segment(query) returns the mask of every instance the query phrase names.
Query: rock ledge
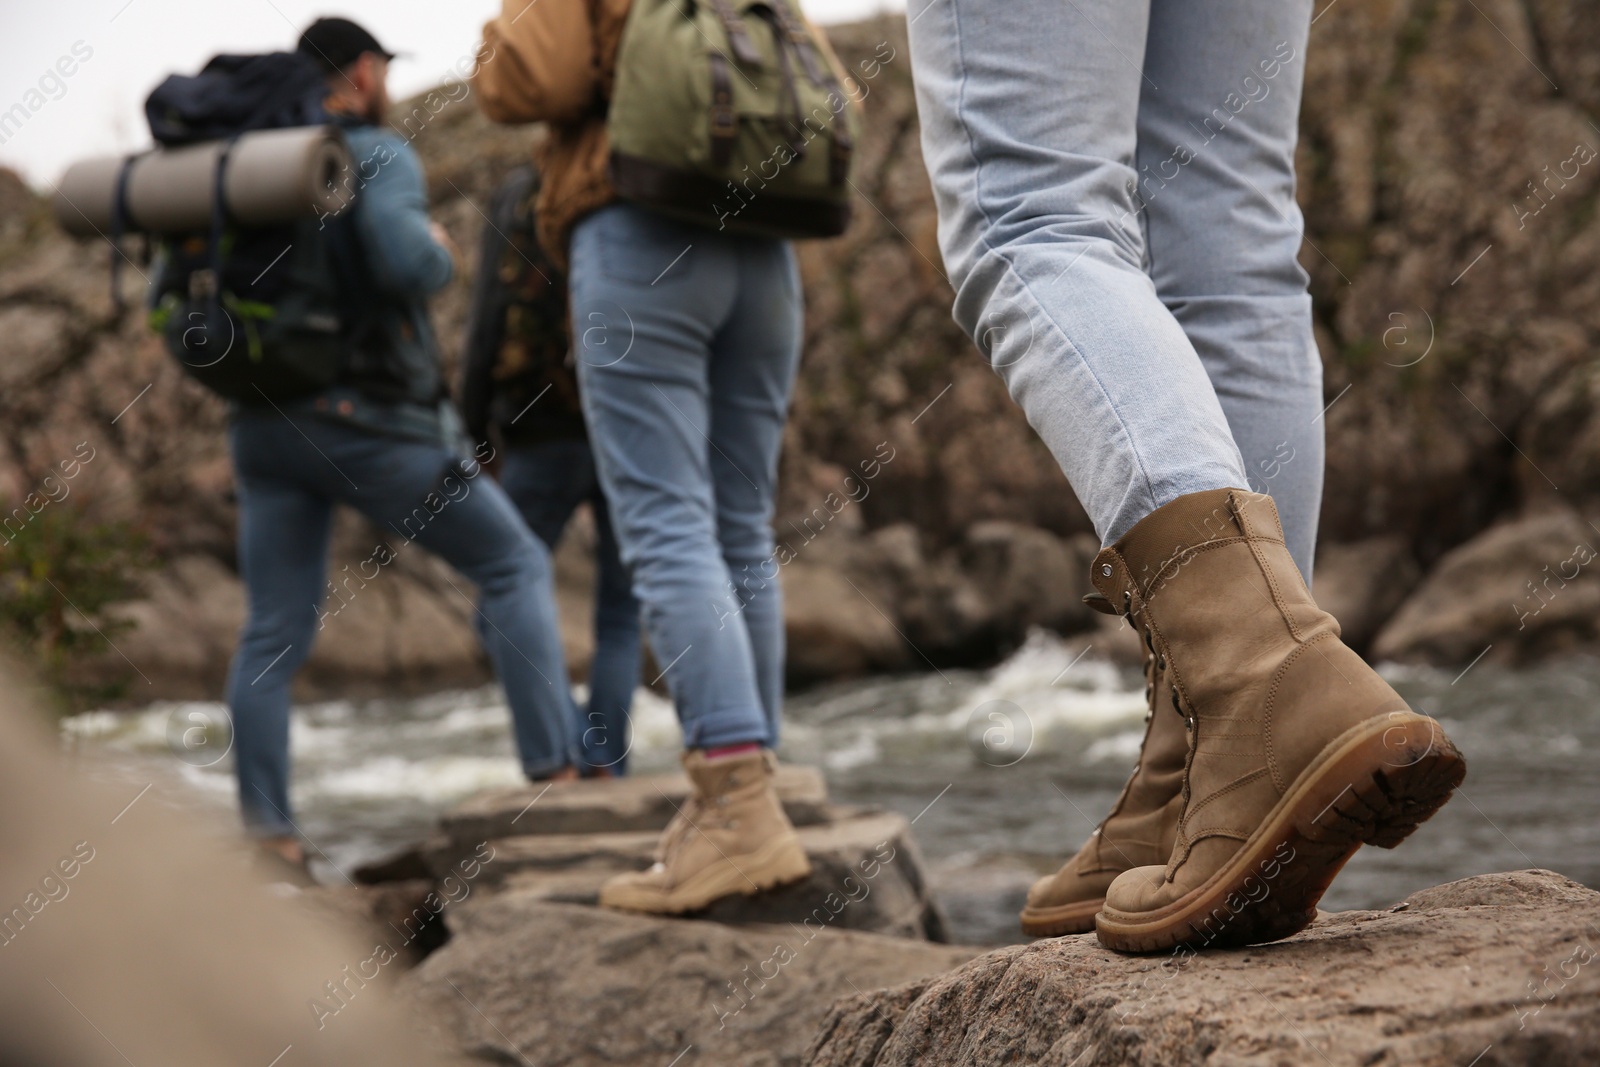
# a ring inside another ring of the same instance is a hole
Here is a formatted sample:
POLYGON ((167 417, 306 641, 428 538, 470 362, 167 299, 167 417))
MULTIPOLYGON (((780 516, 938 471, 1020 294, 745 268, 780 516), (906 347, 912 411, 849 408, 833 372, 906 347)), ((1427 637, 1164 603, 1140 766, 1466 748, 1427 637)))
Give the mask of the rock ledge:
POLYGON ((1470 878, 1419 892, 1389 911, 1327 914, 1304 934, 1276 945, 1184 956, 1120 957, 1101 948, 1091 935, 1049 940, 984 954, 948 975, 849 997, 834 1005, 805 1062, 812 1067, 968 1067, 1028 1063, 1055 1067, 1267 1065, 1517 1067, 1580 1067, 1600 1060, 1600 894, 1550 871, 1534 870, 1470 878))

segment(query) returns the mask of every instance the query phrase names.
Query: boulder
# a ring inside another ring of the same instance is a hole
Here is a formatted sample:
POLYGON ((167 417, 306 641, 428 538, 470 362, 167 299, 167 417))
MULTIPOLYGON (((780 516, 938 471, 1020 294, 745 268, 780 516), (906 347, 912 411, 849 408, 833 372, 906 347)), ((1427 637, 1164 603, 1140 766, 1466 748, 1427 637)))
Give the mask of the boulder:
POLYGON ((1359 652, 1365 650, 1377 633, 1421 579, 1421 572, 1404 537, 1391 535, 1370 538, 1355 542, 1318 545, 1315 564, 1313 592, 1319 605, 1339 620, 1344 641, 1359 652))
MULTIPOLYGON (((587 834, 636 831, 660 832, 689 795, 689 781, 684 774, 634 775, 616 779, 533 784, 486 792, 465 800, 440 818, 440 829, 458 845, 471 846, 483 840, 531 834, 587 834)), ((831 817, 826 785, 818 769, 786 764, 778 767, 775 784, 790 820, 797 826, 822 823, 831 817)))
POLYGON ((804 556, 781 568, 787 650, 786 673, 790 685, 854 677, 873 671, 905 669, 912 655, 889 617, 883 613, 838 565, 804 556))
POLYGON ((1600 576, 1595 575, 1600 532, 1575 511, 1558 508, 1498 524, 1447 554, 1377 635, 1371 650, 1376 658, 1464 665, 1493 646, 1492 659, 1517 662, 1592 646, 1600 631, 1600 576))
POLYGON ((811 1067, 971 1067, 1023 1063, 1068 1067, 1244 1065, 1453 1065, 1461 1067, 1576 1067, 1600 1062, 1600 894, 1547 870, 1478 876, 1420 892, 1390 910, 1325 914, 1305 933, 1278 944, 1239 950, 1138 957, 1116 955, 1100 947, 1092 935, 1045 940, 984 954, 948 975, 919 979, 888 990, 855 993, 833 1007, 804 1060, 811 1067))
MULTIPOLYGON (((735 895, 716 902, 699 917, 729 923, 793 923, 804 927, 863 930, 913 939, 948 940, 947 923, 930 890, 921 856, 903 816, 891 813, 852 814, 840 811, 826 823, 799 827, 798 834, 812 864, 812 875, 800 883, 753 897, 735 895)), ((652 862, 660 831, 626 832, 542 833, 503 837, 478 846, 478 857, 488 856, 473 884, 480 890, 512 892, 549 901, 596 905, 601 884, 616 873, 647 869, 652 862)), ((441 837, 428 855, 430 865, 440 879, 460 864, 463 847, 441 837)))
POLYGON ((988 520, 969 526, 962 553, 963 569, 987 595, 993 622, 1002 641, 1020 639, 1030 628, 1041 627, 1065 634, 1092 626, 1099 615, 1082 602, 1083 595, 1092 591, 1088 577, 1089 567, 1100 546, 1092 535, 1079 535, 1067 541, 1044 529, 1010 521, 988 520))
POLYGON ((836 997, 941 973, 971 958, 973 950, 831 928, 813 929, 790 924, 732 927, 718 923, 614 913, 507 892, 450 909, 452 939, 399 982, 399 994, 435 1027, 438 1039, 476 1061, 549 1067, 610 1064, 711 1067, 800 1067, 803 1051, 836 997))
POLYGON ((434 883, 427 879, 410 879, 375 885, 341 884, 309 887, 301 891, 293 898, 368 940, 387 945, 406 966, 414 965, 446 942, 449 936, 443 917, 446 901, 437 894, 434 883))
POLYGON ((135 625, 117 644, 147 675, 162 679, 161 692, 175 697, 216 697, 219 693, 245 612, 245 592, 235 573, 211 555, 194 554, 182 556, 146 579, 144 598, 121 607, 117 613, 135 625), (184 640, 173 640, 178 633, 186 635, 184 640))

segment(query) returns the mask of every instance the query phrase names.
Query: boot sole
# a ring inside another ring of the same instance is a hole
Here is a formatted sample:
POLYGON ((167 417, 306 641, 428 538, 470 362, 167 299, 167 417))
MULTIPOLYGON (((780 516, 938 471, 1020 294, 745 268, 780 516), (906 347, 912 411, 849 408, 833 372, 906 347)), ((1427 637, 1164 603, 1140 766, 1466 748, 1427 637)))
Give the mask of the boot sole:
POLYGON ((802 881, 811 874, 811 865, 797 839, 790 834, 777 838, 754 852, 733 857, 697 872, 669 894, 654 893, 631 885, 602 889, 599 902, 604 907, 650 914, 681 914, 701 910, 718 900, 731 895, 751 896, 802 881))
POLYGON ((1049 937, 1088 933, 1094 930, 1096 925, 1096 915, 1104 905, 1104 898, 1099 898, 1046 908, 1024 907, 1020 914, 1021 928, 1024 934, 1034 937, 1049 937))
POLYGON ((1193 947, 1233 947, 1277 941, 1305 929, 1316 917, 1316 905, 1336 874, 1363 843, 1394 849, 1443 805, 1465 776, 1465 760, 1434 719, 1408 712, 1376 717, 1354 727, 1325 746, 1230 861, 1201 886, 1168 905, 1148 913, 1126 913, 1106 906, 1095 920, 1099 941, 1108 949, 1135 953, 1167 950, 1181 944, 1193 947))

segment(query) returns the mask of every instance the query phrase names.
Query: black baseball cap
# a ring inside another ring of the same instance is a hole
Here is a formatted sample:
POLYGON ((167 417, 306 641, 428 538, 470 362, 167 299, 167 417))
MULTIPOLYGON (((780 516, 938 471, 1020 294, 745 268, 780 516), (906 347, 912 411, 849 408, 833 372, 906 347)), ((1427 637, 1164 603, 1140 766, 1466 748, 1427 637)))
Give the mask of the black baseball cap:
POLYGON ((358 59, 361 54, 369 52, 382 56, 386 61, 395 58, 396 54, 384 49, 372 34, 354 21, 339 17, 324 17, 316 20, 302 32, 297 43, 296 50, 316 61, 329 73, 343 69, 358 59))

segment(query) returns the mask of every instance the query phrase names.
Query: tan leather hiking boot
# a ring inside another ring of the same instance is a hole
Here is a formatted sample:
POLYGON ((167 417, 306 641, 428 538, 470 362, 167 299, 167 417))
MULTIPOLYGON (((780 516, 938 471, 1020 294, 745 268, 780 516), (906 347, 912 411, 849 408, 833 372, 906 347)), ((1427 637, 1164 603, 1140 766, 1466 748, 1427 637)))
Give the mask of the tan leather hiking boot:
POLYGON ((1109 884, 1122 872, 1142 865, 1163 864, 1172 853, 1181 803, 1180 792, 1188 748, 1184 717, 1171 699, 1166 660, 1151 651, 1146 660, 1146 731, 1137 764, 1113 808, 1080 849, 1055 874, 1039 879, 1032 887, 1020 916, 1023 933, 1037 937, 1085 933, 1093 930, 1109 884))
POLYGON ((1434 720, 1411 711, 1400 696, 1341 641, 1336 620, 1315 605, 1285 547, 1272 499, 1239 489, 1188 494, 1150 514, 1095 560, 1092 578, 1098 590, 1136 624, 1167 663, 1174 700, 1187 716, 1190 748, 1174 849, 1166 865, 1130 869, 1111 884, 1096 925, 1101 943, 1123 952, 1262 943, 1286 937, 1309 925, 1326 886, 1363 842, 1393 848, 1443 805, 1465 774, 1464 760, 1434 720))
POLYGON ((607 881, 601 889, 600 905, 625 910, 671 915, 702 909, 721 897, 736 893, 750 895, 800 880, 810 875, 810 863, 782 807, 773 784, 775 756, 764 750, 710 761, 699 751, 686 752, 682 760, 691 782, 691 794, 662 836, 655 865, 645 871, 621 875, 607 881))

